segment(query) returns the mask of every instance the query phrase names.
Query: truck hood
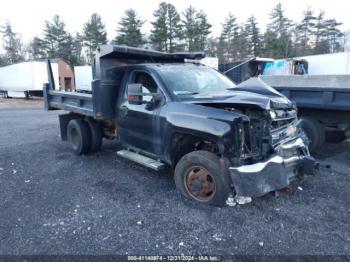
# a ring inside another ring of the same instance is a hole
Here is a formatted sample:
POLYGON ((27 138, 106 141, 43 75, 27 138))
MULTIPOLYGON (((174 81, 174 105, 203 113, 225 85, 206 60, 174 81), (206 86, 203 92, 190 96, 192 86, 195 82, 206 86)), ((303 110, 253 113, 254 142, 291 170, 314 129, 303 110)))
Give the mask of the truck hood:
POLYGON ((221 103, 224 104, 243 105, 248 106, 257 107, 264 110, 275 109, 284 109, 293 107, 292 102, 282 94, 266 84, 259 78, 251 78, 246 81, 242 83, 231 89, 219 92, 194 95, 193 98, 192 103, 201 104, 203 105, 208 104, 217 104, 221 103))

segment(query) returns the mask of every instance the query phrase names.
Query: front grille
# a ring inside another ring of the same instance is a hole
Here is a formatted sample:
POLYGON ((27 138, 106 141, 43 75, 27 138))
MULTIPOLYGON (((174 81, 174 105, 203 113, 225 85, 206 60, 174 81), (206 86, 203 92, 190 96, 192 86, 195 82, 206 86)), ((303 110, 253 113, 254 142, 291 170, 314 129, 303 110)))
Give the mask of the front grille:
POLYGON ((290 110, 276 110, 272 111, 275 116, 275 117, 271 122, 271 130, 272 132, 281 129, 285 128, 295 121, 297 117, 297 113, 296 110, 292 109, 290 110))
POLYGON ((275 146, 279 144, 281 142, 286 140, 291 139, 297 134, 295 125, 297 120, 297 115, 296 110, 292 109, 290 110, 278 110, 272 111, 275 117, 271 119, 270 132, 272 139, 272 145, 275 146))

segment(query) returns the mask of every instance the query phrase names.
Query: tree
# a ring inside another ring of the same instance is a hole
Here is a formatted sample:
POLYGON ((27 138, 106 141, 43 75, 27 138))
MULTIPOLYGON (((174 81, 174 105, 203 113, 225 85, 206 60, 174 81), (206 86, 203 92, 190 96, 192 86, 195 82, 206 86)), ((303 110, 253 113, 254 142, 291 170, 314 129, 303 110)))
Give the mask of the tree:
POLYGON ((254 56, 259 56, 261 52, 262 40, 262 38, 260 34, 260 30, 258 26, 258 23, 255 17, 256 16, 252 16, 250 17, 249 17, 245 26, 245 29, 248 48, 248 54, 254 56))
POLYGON ((239 27, 239 31, 237 36, 234 42, 235 42, 236 46, 235 51, 236 49, 236 56, 238 60, 242 60, 247 59, 250 55, 251 57, 250 46, 250 42, 249 42, 247 29, 243 24, 239 27))
POLYGON ((292 48, 292 39, 291 35, 292 29, 292 21, 287 18, 284 13, 285 11, 280 3, 275 6, 270 14, 270 18, 271 22, 268 24, 266 32, 264 38, 265 39, 264 54, 274 57, 274 58, 279 57, 286 57, 290 56, 292 48))
POLYGON ((315 46, 312 53, 317 54, 330 53, 339 52, 344 50, 343 43, 343 39, 344 33, 340 31, 338 27, 343 24, 333 19, 325 19, 325 12, 320 10, 320 13, 315 17, 314 30, 315 46))
POLYGON ((45 50, 45 45, 43 40, 36 36, 30 41, 29 46, 29 58, 33 60, 43 59, 47 57, 45 50))
POLYGON ((314 28, 315 42, 315 46, 313 50, 314 55, 315 54, 320 54, 327 53, 329 49, 329 43, 328 43, 326 38, 327 32, 327 27, 324 19, 325 13, 324 11, 320 11, 318 15, 316 16, 314 28))
POLYGON ((180 16, 175 7, 170 3, 163 2, 159 4, 158 9, 154 11, 154 17, 157 19, 152 23, 153 27, 150 38, 152 44, 155 49, 162 51, 167 51, 172 52, 183 48, 180 42, 182 38, 181 23, 180 16))
POLYGON ((12 29, 11 23, 7 21, 5 25, 1 27, 2 38, 4 43, 3 47, 5 52, 5 54, 2 59, 2 63, 7 64, 11 64, 20 62, 24 60, 23 50, 23 46, 21 41, 19 37, 17 35, 12 29))
POLYGON ((188 51, 205 51, 208 37, 211 32, 210 29, 213 26, 208 22, 207 15, 202 11, 198 11, 190 5, 183 13, 183 18, 182 22, 183 28, 183 33, 184 39, 186 43, 186 47, 188 51))
POLYGON ((196 16, 196 20, 198 35, 196 41, 196 46, 197 50, 204 51, 206 51, 208 39, 209 34, 211 33, 210 29, 212 26, 208 21, 207 16, 203 11, 199 11, 196 16))
POLYGON ((157 10, 155 10, 153 14, 156 19, 155 21, 150 23, 153 25, 153 29, 151 31, 150 39, 153 46, 156 50, 163 51, 168 51, 168 35, 167 18, 168 8, 167 3, 163 2, 161 2, 157 10))
POLYGON ((237 59, 238 59, 237 54, 237 48, 239 31, 239 27, 236 21, 236 17, 231 13, 229 13, 225 20, 224 24, 222 25, 222 29, 221 34, 219 40, 218 52, 218 56, 220 63, 223 63, 233 61, 237 59))
POLYGON ((67 44, 69 41, 69 35, 65 29, 65 24, 58 15, 55 15, 52 21, 45 21, 45 25, 42 42, 46 53, 47 57, 51 58, 66 57, 69 51, 67 48, 67 44))
POLYGON ((343 51, 343 46, 341 42, 342 38, 344 35, 344 33, 340 31, 338 27, 343 24, 333 19, 329 19, 325 21, 325 25, 326 29, 325 36, 329 44, 329 52, 332 53, 339 52, 343 51))
POLYGON ((81 35, 78 33, 77 32, 75 36, 71 36, 70 43, 69 43, 71 47, 71 53, 69 59, 73 65, 83 65, 87 63, 82 55, 83 44, 82 43, 82 35, 81 35))
POLYGON ((91 63, 95 51, 98 46, 98 45, 107 43, 107 33, 105 29, 105 25, 102 23, 102 19, 97 13, 93 13, 95 14, 92 14, 89 20, 84 24, 83 28, 83 32, 81 38, 83 42, 83 46, 87 48, 86 52, 88 63, 91 63))
POLYGON ((142 35, 141 30, 142 27, 144 23, 140 18, 138 18, 136 11, 133 9, 129 9, 125 11, 125 16, 123 17, 119 23, 119 27, 117 30, 118 34, 114 41, 114 42, 118 44, 122 44, 135 47, 139 47, 143 45, 145 42, 142 35))
POLYGON ((189 6, 183 13, 184 18, 182 21, 184 29, 183 32, 184 38, 186 42, 188 52, 189 51, 196 51, 196 39, 198 35, 198 31, 196 18, 197 12, 192 6, 189 6))
POLYGON ((313 11, 308 8, 303 14, 304 14, 304 16, 301 22, 301 23, 296 26, 296 43, 297 51, 296 51, 299 56, 304 55, 308 55, 312 53, 312 47, 314 43, 314 32, 316 17, 314 16, 313 11))
POLYGON ((0 67, 3 66, 4 66, 8 63, 6 63, 6 57, 5 59, 4 55, 0 54, 0 67))
POLYGON ((29 49, 31 55, 33 59, 52 58, 63 58, 69 61, 73 65, 77 65, 81 64, 81 39, 73 36, 65 30, 65 24, 58 15, 55 15, 51 21, 45 21, 45 25, 42 38, 36 37, 31 41, 29 49))

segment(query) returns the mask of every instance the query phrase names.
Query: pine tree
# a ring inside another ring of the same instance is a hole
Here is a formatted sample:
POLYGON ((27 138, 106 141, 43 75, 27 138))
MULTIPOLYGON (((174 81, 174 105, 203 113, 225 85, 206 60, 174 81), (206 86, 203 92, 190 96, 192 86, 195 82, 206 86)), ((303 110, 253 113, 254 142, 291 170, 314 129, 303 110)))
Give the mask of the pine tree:
POLYGON ((6 59, 3 54, 0 54, 0 67, 3 66, 7 65, 6 64, 6 59))
POLYGON ((275 58, 284 57, 288 57, 291 55, 292 45, 292 38, 291 34, 292 30, 292 21, 287 18, 284 13, 285 11, 280 3, 275 6, 270 14, 270 18, 271 22, 267 25, 267 30, 264 37, 265 40, 264 53, 275 58))
POLYGON ((261 52, 262 38, 261 40, 260 30, 258 26, 258 23, 255 17, 256 16, 252 16, 250 17, 249 17, 245 26, 246 35, 247 39, 248 50, 248 54, 254 56, 259 56, 261 52))
POLYGON ((236 56, 238 60, 244 60, 251 56, 250 45, 251 44, 249 40, 248 33, 246 26, 243 24, 241 24, 239 28, 239 32, 237 37, 235 41, 236 45, 237 45, 236 50, 236 56))
POLYGON ((37 36, 33 38, 29 44, 29 53, 30 59, 35 60, 42 59, 46 58, 45 45, 43 40, 37 36))
POLYGON ((48 21, 45 21, 45 26, 43 36, 43 43, 45 51, 46 51, 47 57, 52 58, 64 57, 64 59, 67 55, 66 50, 67 52, 67 43, 70 39, 69 40, 69 35, 66 31, 65 28, 65 24, 60 18, 57 14, 53 18, 52 22, 48 21))
POLYGON ((180 42, 182 38, 182 33, 181 26, 180 22, 181 22, 180 16, 175 7, 170 3, 168 3, 167 6, 167 21, 166 19, 167 25, 167 30, 168 46, 168 50, 166 51, 172 52, 178 50, 182 48, 180 42))
POLYGON ((188 51, 198 51, 197 48, 197 44, 196 40, 198 39, 198 26, 196 18, 197 16, 197 12, 195 8, 191 6, 189 6, 183 13, 183 15, 184 19, 182 20, 183 26, 183 32, 184 38, 186 42, 186 47, 188 51))
POLYGON ((70 58, 69 58, 73 65, 83 65, 87 63, 82 55, 83 44, 82 43, 82 36, 78 33, 77 32, 75 36, 72 36, 70 46, 71 44, 71 51, 70 58))
POLYGON ((161 51, 168 51, 168 28, 167 24, 168 16, 168 4, 164 2, 161 2, 157 10, 155 10, 153 14, 156 19, 154 22, 151 22, 153 26, 151 33, 150 39, 154 49, 161 51))
POLYGON ((156 18, 154 22, 152 22, 153 27, 150 38, 153 46, 156 50, 162 51, 166 51, 171 52, 181 50, 183 49, 183 45, 181 41, 183 37, 182 33, 180 16, 178 12, 175 7, 170 3, 163 2, 159 4, 159 8, 153 12, 155 18, 156 18))
POLYGON ((343 24, 333 19, 325 19, 325 12, 321 11, 315 19, 314 30, 315 46, 312 53, 317 54, 330 53, 339 52, 344 50, 343 39, 344 33, 340 31, 338 27, 343 24))
POLYGON ((329 51, 330 53, 334 53, 343 51, 343 46, 341 42, 342 38, 344 35, 344 33, 340 31, 338 27, 342 25, 343 24, 339 22, 334 19, 329 19, 325 21, 326 32, 325 34, 329 44, 329 51))
POLYGON ((197 13, 196 18, 197 29, 198 35, 196 41, 196 49, 200 51, 206 51, 208 39, 209 34, 211 33, 210 28, 213 26, 208 22, 207 15, 202 11, 201 11, 197 13))
POLYGON ((327 27, 324 19, 325 13, 324 11, 320 11, 315 20, 315 27, 314 31, 315 37, 315 46, 313 50, 313 54, 320 54, 327 53, 329 50, 329 44, 327 41, 326 36, 327 32, 327 27))
POLYGON ((126 45, 135 47, 139 47, 143 45, 145 42, 142 35, 141 30, 142 27, 144 23, 140 18, 138 18, 136 11, 133 9, 129 9, 125 11, 125 15, 121 20, 119 23, 119 27, 117 30, 118 34, 114 41, 117 44, 126 45))
POLYGON ((98 14, 94 13, 95 14, 92 14, 89 20, 84 24, 83 28, 83 32, 81 37, 83 42, 83 46, 87 48, 86 52, 87 58, 87 62, 91 64, 92 58, 93 60, 94 53, 98 45, 105 44, 107 43, 107 33, 105 29, 105 25, 102 23, 102 19, 101 18, 98 14))
POLYGON ((236 21, 236 17, 231 13, 229 13, 229 14, 225 19, 225 21, 222 27, 222 31, 219 39, 218 56, 220 63, 223 63, 237 60, 238 58, 238 54, 237 56, 238 51, 237 48, 238 43, 239 27, 236 21))
POLYGON ((7 21, 5 25, 1 27, 2 38, 4 43, 3 47, 5 52, 2 63, 7 64, 11 64, 20 62, 24 60, 23 50, 23 46, 21 41, 19 37, 17 35, 12 29, 11 23, 7 21))
POLYGON ((308 9, 304 12, 304 16, 301 22, 301 23, 296 26, 296 46, 297 50, 296 51, 298 55, 299 56, 311 54, 312 50, 311 51, 314 40, 314 31, 316 18, 314 15, 312 10, 308 9))

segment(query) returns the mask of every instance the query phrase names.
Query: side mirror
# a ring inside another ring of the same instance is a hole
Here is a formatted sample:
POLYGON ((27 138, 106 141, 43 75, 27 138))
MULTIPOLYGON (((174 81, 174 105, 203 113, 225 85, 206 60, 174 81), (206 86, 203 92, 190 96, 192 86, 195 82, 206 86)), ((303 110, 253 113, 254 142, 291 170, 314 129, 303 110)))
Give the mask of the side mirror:
POLYGON ((128 84, 127 88, 128 88, 127 92, 128 98, 128 102, 131 104, 137 105, 146 104, 146 109, 151 110, 160 103, 161 103, 163 99, 163 95, 159 93, 143 93, 143 88, 142 84, 135 83, 133 84, 128 84))
POLYGON ((130 104, 134 104, 139 105, 143 103, 142 98, 142 84, 135 83, 133 84, 128 84, 127 89, 128 101, 130 104))

